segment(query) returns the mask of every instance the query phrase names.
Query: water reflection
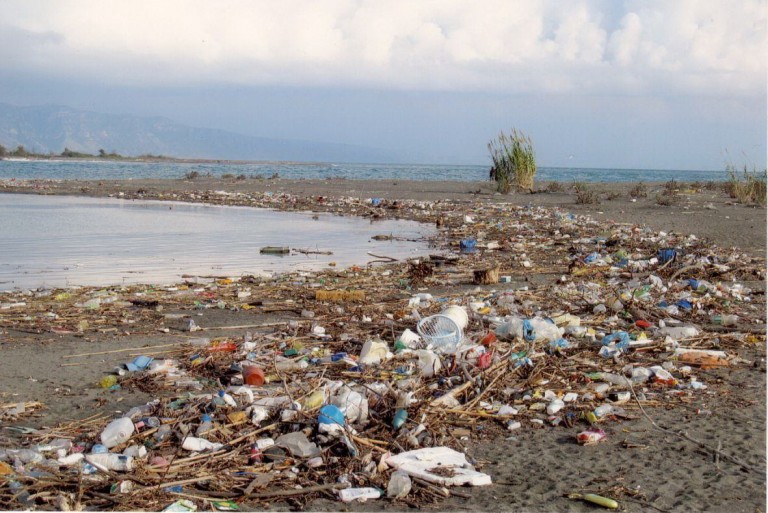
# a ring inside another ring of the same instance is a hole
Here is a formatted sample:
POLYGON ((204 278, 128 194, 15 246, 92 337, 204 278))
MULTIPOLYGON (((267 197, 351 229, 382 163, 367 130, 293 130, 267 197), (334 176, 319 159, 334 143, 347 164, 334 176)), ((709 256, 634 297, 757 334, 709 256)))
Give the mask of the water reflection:
POLYGON ((326 268, 331 261, 340 267, 365 263, 373 259, 368 252, 401 258, 427 253, 426 244, 401 240, 372 240, 375 235, 391 235, 398 239, 419 239, 432 233, 432 227, 409 221, 379 221, 372 223, 365 219, 310 213, 290 213, 241 207, 224 207, 166 202, 70 197, 0 194, 0 215, 2 230, 0 249, 0 289, 131 283, 166 283, 180 280, 183 275, 228 276, 326 268), (266 246, 286 246, 307 251, 284 256, 261 254, 260 249, 266 246))

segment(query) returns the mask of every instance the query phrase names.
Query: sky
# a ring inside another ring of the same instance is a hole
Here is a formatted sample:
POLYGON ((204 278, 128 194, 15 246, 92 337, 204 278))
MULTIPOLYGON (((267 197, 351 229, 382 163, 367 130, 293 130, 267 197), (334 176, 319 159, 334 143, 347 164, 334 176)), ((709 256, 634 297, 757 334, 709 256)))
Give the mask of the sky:
POLYGON ((197 127, 216 128, 257 136, 355 144, 393 150, 405 161, 417 163, 489 164, 487 143, 501 131, 521 130, 532 138, 540 166, 681 169, 723 169, 726 165, 766 167, 767 8, 765 0, 663 0, 539 0, 209 0, 118 1, 110 0, 0 0, 0 101, 20 106, 54 104, 106 113, 160 116, 197 127))

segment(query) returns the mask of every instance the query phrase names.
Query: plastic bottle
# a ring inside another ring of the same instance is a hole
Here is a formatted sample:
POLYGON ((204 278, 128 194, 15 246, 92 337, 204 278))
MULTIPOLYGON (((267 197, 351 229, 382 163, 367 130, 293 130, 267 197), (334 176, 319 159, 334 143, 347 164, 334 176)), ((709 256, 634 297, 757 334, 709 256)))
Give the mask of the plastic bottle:
POLYGON ((362 488, 350 488, 339 490, 338 493, 339 497, 342 502, 351 502, 356 500, 377 499, 381 497, 381 493, 378 489, 370 487, 364 487, 362 488))
POLYGON ((403 498, 410 492, 412 485, 410 477, 405 471, 397 470, 391 475, 387 488, 387 497, 394 498, 403 498))
POLYGON ((133 470, 133 458, 129 456, 125 456, 120 454, 108 453, 98 453, 94 454, 89 454, 85 455, 85 460, 89 463, 101 470, 108 470, 125 472, 133 470))
POLYGON ((231 395, 222 390, 218 392, 218 396, 223 400, 225 404, 231 407, 237 407, 237 403, 231 395))
POLYGON ((63 466, 68 467, 76 465, 85 458, 83 453, 75 453, 58 458, 58 462, 63 466))
POLYGON ((297 361, 289 359, 281 360, 276 362, 275 366, 278 371, 282 371, 301 370, 307 368, 309 364, 306 360, 302 359, 297 361))
POLYGON ((8 455, 24 464, 29 463, 37 463, 42 462, 45 458, 41 453, 33 449, 20 449, 16 450, 9 450, 8 455))
POLYGON ((392 424, 393 428, 397 430, 403 426, 407 420, 408 416, 407 410, 402 408, 397 410, 393 419, 392 424))
POLYGON ((129 410, 125 416, 132 419, 147 416, 152 412, 153 406, 150 402, 146 404, 141 406, 134 407, 129 410))
POLYGON ((614 409, 612 405, 608 404, 604 404, 602 405, 597 407, 594 411, 594 415, 599 418, 603 417, 612 413, 614 409))
POLYGON ((107 447, 101 444, 95 444, 91 449, 91 453, 94 454, 104 453, 108 453, 109 451, 107 447))
POLYGON ((157 442, 161 442, 165 440, 171 433, 172 429, 169 424, 162 424, 154 434, 154 437, 157 442))
POLYGON ((221 444, 216 444, 205 439, 197 437, 193 437, 187 436, 184 440, 182 444, 182 448, 186 450, 191 451, 200 452, 210 450, 215 450, 219 447, 221 447, 221 444))
POLYGON ((545 319, 539 317, 535 317, 531 319, 524 319, 513 317, 500 326, 495 330, 495 334, 500 337, 523 339, 530 342, 546 340, 547 341, 553 341, 563 337, 564 329, 560 328, 555 324, 545 319))
POLYGON ((204 414, 201 419, 201 423, 197 429, 195 434, 199 437, 209 431, 213 428, 213 424, 212 420, 210 416, 206 414, 204 414))
POLYGON ((126 416, 115 420, 109 423, 101 434, 101 443, 108 448, 112 448, 125 442, 131 437, 134 431, 134 425, 132 420, 126 416))
POLYGON ((738 316, 734 315, 715 315, 712 319, 712 323, 725 326, 730 326, 735 325, 738 321, 738 316))
POLYGON ((157 417, 144 417, 139 420, 136 425, 136 429, 147 429, 158 428, 161 424, 161 420, 157 417))

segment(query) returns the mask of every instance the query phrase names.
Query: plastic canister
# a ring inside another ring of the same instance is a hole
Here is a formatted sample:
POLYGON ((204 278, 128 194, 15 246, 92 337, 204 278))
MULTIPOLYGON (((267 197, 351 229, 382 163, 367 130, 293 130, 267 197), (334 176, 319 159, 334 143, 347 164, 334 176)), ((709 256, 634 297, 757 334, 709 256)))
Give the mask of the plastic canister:
POLYGON ((134 431, 134 425, 132 420, 127 417, 121 417, 123 418, 116 419, 109 423, 101 434, 101 443, 108 448, 111 448, 121 444, 130 439, 134 431))
POLYGON ((467 327, 468 323, 468 315, 465 309, 458 305, 451 305, 442 311, 441 314, 446 316, 453 320, 460 329, 463 330, 467 327))

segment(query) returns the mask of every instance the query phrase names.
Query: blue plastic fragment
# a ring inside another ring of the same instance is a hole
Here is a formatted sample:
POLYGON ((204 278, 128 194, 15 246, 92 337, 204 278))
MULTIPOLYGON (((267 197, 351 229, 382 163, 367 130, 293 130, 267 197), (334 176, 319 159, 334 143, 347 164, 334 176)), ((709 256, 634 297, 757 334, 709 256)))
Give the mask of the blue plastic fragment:
POLYGON ((618 349, 624 350, 629 347, 630 337, 628 333, 624 331, 618 331, 604 337, 601 342, 602 346, 607 346, 613 342, 618 349))
POLYGON ((462 239, 460 242, 460 248, 462 251, 469 252, 474 251, 476 247, 476 240, 474 239, 462 239))
POLYGON ((535 329, 531 323, 528 319, 524 319, 522 325, 523 323, 523 337, 528 341, 534 341, 536 337, 535 329))

